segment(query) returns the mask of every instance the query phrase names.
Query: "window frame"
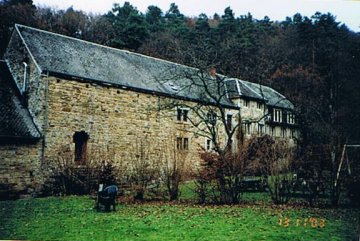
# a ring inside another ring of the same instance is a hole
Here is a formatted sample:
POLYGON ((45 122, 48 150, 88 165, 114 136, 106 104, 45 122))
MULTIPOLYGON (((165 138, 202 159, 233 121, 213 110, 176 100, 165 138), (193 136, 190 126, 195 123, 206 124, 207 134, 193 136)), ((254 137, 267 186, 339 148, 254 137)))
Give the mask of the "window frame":
POLYGON ((176 120, 177 122, 181 122, 188 123, 189 117, 189 115, 190 109, 185 107, 177 107, 176 110, 176 120))
POLYGON ((281 123, 282 121, 282 113, 281 109, 274 108, 273 111, 273 122, 281 123))
POLYGON ((183 150, 189 150, 189 138, 188 137, 184 137, 183 140, 183 150))
POLYGON ((259 135, 263 135, 264 133, 265 125, 263 124, 258 123, 258 131, 259 135))
POLYGON ((287 119, 288 124, 295 124, 295 117, 294 113, 288 112, 288 121, 287 119))
POLYGON ((262 107, 262 103, 260 102, 256 102, 257 104, 257 109, 260 109, 261 111, 262 107))
POLYGON ((244 125, 245 133, 247 135, 251 135, 251 123, 247 122, 249 123, 245 123, 244 125))
POLYGON ((232 130, 233 126, 233 115, 232 113, 228 113, 226 116, 226 124, 229 130, 232 130))
POLYGON ((176 149, 179 151, 188 151, 190 147, 190 138, 186 137, 182 137, 178 136, 177 138, 176 136, 176 149))
POLYGON ((205 144, 204 142, 205 147, 204 145, 206 151, 212 151, 213 145, 213 141, 209 138, 205 138, 205 144))
POLYGON ((244 103, 244 107, 250 108, 250 103, 251 105, 250 100, 248 100, 244 99, 243 102, 244 103))
POLYGON ((207 112, 206 117, 206 122, 210 124, 210 125, 214 125, 215 126, 217 122, 217 117, 218 119, 217 113, 211 110, 207 112))

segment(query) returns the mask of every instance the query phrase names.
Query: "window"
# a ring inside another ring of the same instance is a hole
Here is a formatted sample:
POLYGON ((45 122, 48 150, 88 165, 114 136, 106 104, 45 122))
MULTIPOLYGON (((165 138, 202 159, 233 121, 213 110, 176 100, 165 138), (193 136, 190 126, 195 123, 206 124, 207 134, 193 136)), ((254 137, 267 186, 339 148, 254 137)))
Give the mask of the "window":
POLYGON ((87 155, 87 142, 89 138, 89 136, 86 132, 82 131, 80 132, 75 132, 75 134, 73 136, 73 141, 75 144, 75 163, 79 165, 83 165, 86 163, 87 155))
POLYGON ((274 109, 273 112, 273 121, 276 122, 281 122, 282 118, 281 114, 281 110, 278 109, 274 109))
POLYGON ((245 123, 245 134, 250 135, 251 133, 251 123, 245 123))
POLYGON ((257 103, 257 107, 258 109, 262 109, 262 103, 258 102, 257 103))
POLYGON ((290 124, 295 124, 295 118, 294 114, 289 112, 288 114, 288 118, 287 122, 290 124))
POLYGON ((291 132, 291 138, 294 139, 296 138, 296 131, 292 129, 291 132))
POLYGON ((178 137, 177 136, 176 141, 177 150, 189 150, 189 139, 187 138, 178 137))
POLYGON ((246 107, 250 107, 250 101, 248 100, 243 100, 245 108, 246 107))
POLYGON ((189 110, 184 108, 177 108, 177 121, 181 121, 186 122, 188 121, 188 114, 189 110))
POLYGON ((282 128, 281 130, 281 134, 284 139, 287 135, 287 131, 286 128, 282 128))
POLYGON ((189 142, 188 138, 183 138, 183 148, 184 150, 188 150, 189 148, 189 142))
POLYGON ((215 125, 217 120, 217 114, 215 112, 211 111, 210 110, 207 114, 207 122, 212 125, 215 125))
POLYGON ((182 138, 181 137, 177 137, 176 141, 177 145, 177 150, 181 150, 182 148, 182 138))
POLYGON ((185 123, 188 119, 188 110, 186 109, 184 109, 182 110, 183 114, 183 120, 185 123))
POLYGON ((212 140, 210 139, 206 139, 205 142, 205 150, 209 151, 212 150, 212 140))
POLYGON ((258 124, 258 131, 259 135, 263 135, 264 131, 264 125, 262 124, 258 124))
POLYGON ((276 136, 276 131, 275 127, 271 127, 271 136, 276 136))
POLYGON ((233 129, 232 128, 232 114, 227 114, 227 119, 226 123, 229 130, 233 129))

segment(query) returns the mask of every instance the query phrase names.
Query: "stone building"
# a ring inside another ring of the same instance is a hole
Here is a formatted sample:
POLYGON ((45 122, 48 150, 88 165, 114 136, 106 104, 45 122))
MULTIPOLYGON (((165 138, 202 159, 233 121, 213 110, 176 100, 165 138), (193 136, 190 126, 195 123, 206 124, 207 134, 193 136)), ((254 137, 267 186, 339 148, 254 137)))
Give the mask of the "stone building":
MULTIPOLYGON (((124 162, 131 166, 132 161, 145 153, 149 160, 156 159, 173 150, 180 151, 186 159, 193 163, 199 160, 199 149, 212 150, 212 141, 197 133, 189 120, 193 115, 189 109, 178 106, 172 109, 160 108, 162 102, 169 100, 176 100, 189 106, 200 103, 204 106, 215 105, 201 87, 189 81, 189 74, 197 72, 195 69, 167 61, 104 46, 16 24, 3 60, 0 64, 0 197, 37 193, 41 189, 51 170, 67 157, 78 166, 85 165, 90 162, 98 162, 104 159, 111 159, 117 163, 124 162)), ((294 107, 286 98, 271 88, 237 79, 222 76, 226 98, 221 99, 221 104, 226 110, 227 117, 235 126, 239 119, 231 117, 240 115, 247 136, 269 134, 277 138, 296 139, 297 135, 293 111, 294 107)))
POLYGON ((259 135, 267 134, 275 138, 283 138, 288 140, 291 145, 295 145, 296 140, 298 136, 298 129, 295 121, 294 106, 288 99, 276 91, 269 87, 237 79, 232 78, 227 80, 228 89, 231 89, 231 100, 235 103, 241 106, 240 113, 242 120, 244 131, 246 136, 259 135))

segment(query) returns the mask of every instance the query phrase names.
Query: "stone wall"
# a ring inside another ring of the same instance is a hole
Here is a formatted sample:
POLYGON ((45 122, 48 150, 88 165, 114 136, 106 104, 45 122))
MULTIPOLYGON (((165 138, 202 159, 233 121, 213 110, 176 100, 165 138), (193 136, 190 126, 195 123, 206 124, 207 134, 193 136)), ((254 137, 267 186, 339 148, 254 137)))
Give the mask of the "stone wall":
POLYGON ((296 145, 296 141, 300 136, 299 132, 295 126, 287 125, 282 125, 274 123, 270 125, 266 122, 267 118, 265 116, 269 111, 268 107, 262 103, 252 100, 247 100, 240 98, 238 98, 233 100, 233 101, 241 106, 240 113, 243 124, 244 123, 248 122, 250 126, 250 133, 247 133, 245 129, 245 125, 243 125, 245 136, 248 139, 255 136, 259 136, 263 134, 269 135, 276 139, 286 139, 291 147, 296 145), (261 124, 263 127, 261 134, 258 125, 261 124), (248 106, 246 106, 245 101, 246 101, 248 106))
POLYGON ((36 144, 24 144, 0 145, 0 154, 1 152, 0 161, 0 199, 15 198, 30 194, 40 189, 42 182, 42 174, 40 166, 41 148, 41 142, 36 144))
MULTIPOLYGON (((6 144, 2 143, 0 146, 0 199, 5 198, 13 198, 25 196, 36 192, 41 189, 44 175, 42 163, 43 158, 43 148, 42 141, 33 142, 18 140, 14 140, 6 144)), ((18 88, 24 99, 26 104, 35 123, 42 133, 46 122, 46 79, 41 78, 40 72, 30 55, 28 55, 26 48, 18 34, 14 33, 10 41, 8 49, 4 56, 9 66, 18 88), (28 64, 27 72, 26 91, 22 93, 23 87, 24 68, 23 61, 28 64)))
POLYGON ((162 159, 166 157, 170 158, 173 153, 177 151, 176 137, 188 138, 189 150, 181 150, 182 156, 191 167, 199 162, 199 151, 205 142, 204 137, 194 135, 191 124, 187 122, 180 122, 176 120, 176 109, 159 109, 160 102, 165 98, 154 95, 136 92, 119 88, 50 77, 48 80, 49 84, 48 99, 48 126, 45 132, 45 160, 50 165, 56 165, 58 159, 65 152, 75 153, 75 145, 73 138, 75 132, 83 131, 89 135, 87 146, 88 162, 99 163, 105 159, 113 159, 118 165, 126 163, 127 168, 131 168, 132 162, 144 151, 151 162, 162 159))

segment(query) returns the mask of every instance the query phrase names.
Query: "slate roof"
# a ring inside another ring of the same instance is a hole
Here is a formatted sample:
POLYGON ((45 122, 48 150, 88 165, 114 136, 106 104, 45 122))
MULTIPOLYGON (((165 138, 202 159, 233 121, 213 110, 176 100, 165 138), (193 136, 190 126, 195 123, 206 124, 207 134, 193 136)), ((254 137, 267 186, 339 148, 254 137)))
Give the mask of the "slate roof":
POLYGON ((275 107, 277 107, 289 109, 294 109, 294 105, 284 96, 270 87, 253 83, 245 81, 241 81, 246 83, 249 87, 258 93, 262 94, 268 105, 275 107))
POLYGON ((280 108, 290 109, 294 109, 294 105, 285 97, 278 92, 271 88, 266 86, 234 78, 226 79, 226 86, 228 90, 232 90, 229 96, 231 98, 241 97, 246 98, 253 99, 266 102, 267 105, 280 108))
MULTIPOLYGON (((212 101, 203 90, 202 78, 196 76, 203 74, 197 69, 167 61, 123 50, 116 49, 73 38, 17 24, 15 28, 17 32, 21 37, 29 50, 40 70, 43 73, 55 76, 63 76, 83 80, 98 82, 105 84, 111 84, 131 89, 182 98, 187 100, 200 101, 211 103, 212 101)), ((206 85, 215 95, 223 95, 226 90, 228 98, 223 98, 222 103, 225 107, 232 108, 239 108, 230 100, 233 98, 242 97, 266 102, 268 105, 281 108, 294 109, 293 104, 282 95, 276 91, 269 87, 234 78, 230 78, 218 75, 220 78, 225 80, 225 86, 218 90, 215 80, 208 75, 206 85)))
MULTIPOLYGON (((123 50, 116 49, 69 37, 21 25, 15 25, 16 30, 24 41, 41 71, 50 75, 62 75, 74 77, 81 79, 122 86, 132 88, 139 91, 148 91, 154 93, 158 93, 183 98, 189 100, 212 102, 211 98, 204 93, 200 79, 196 77, 199 70, 174 63, 123 50), (195 81, 189 80, 186 76, 195 77, 195 81)), ((222 98, 222 103, 225 107, 234 108, 239 108, 226 98, 222 98)), ((216 89, 209 75, 209 82, 207 85, 212 91, 216 89)), ((225 88, 221 91, 225 92, 225 88)))
POLYGON ((15 81, 13 80, 9 70, 5 62, 0 60, 0 139, 7 138, 37 139, 41 137, 40 133, 36 127, 27 109, 20 100, 20 99, 15 86, 15 81))

